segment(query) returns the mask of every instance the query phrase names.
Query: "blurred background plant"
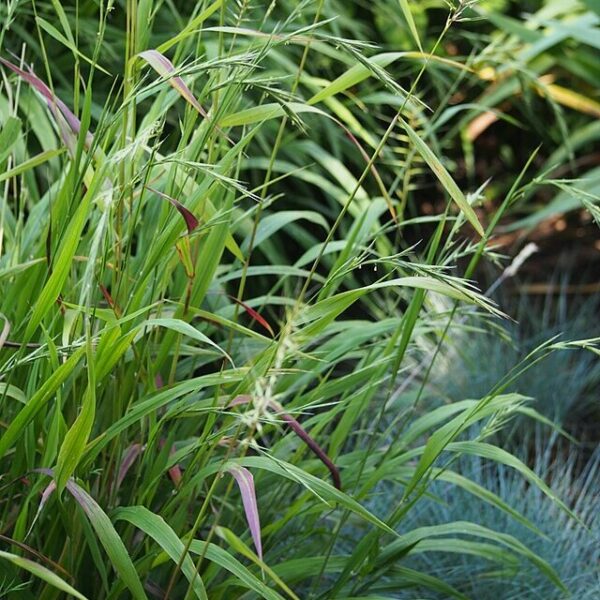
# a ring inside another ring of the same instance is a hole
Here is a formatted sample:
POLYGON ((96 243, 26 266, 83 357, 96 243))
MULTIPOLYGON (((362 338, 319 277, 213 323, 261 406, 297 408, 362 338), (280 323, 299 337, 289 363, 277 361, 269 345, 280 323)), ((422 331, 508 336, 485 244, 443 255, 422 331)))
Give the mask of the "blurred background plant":
MULTIPOLYGON (((491 331, 459 335, 446 345, 447 355, 440 359, 436 376, 431 379, 431 396, 448 402, 457 401, 470 395, 477 397, 483 395, 499 380, 512 369, 532 350, 548 339, 583 339, 587 337, 597 337, 598 333, 595 316, 598 312, 598 298, 581 298, 573 303, 564 293, 557 297, 551 296, 541 305, 528 295, 498 301, 504 305, 511 304, 515 306, 512 314, 517 321, 503 327, 500 335, 491 331), (485 368, 481 368, 481 357, 485 357, 485 368)), ((521 390, 534 399, 537 410, 583 442, 587 441, 593 445, 598 442, 595 425, 599 417, 596 393, 600 374, 598 362, 593 354, 584 350, 575 350, 569 353, 553 353, 522 375, 509 391, 521 390)), ((502 435, 511 434, 521 438, 523 431, 512 432, 509 427, 502 435)), ((536 427, 530 421, 524 419, 519 425, 536 427)))

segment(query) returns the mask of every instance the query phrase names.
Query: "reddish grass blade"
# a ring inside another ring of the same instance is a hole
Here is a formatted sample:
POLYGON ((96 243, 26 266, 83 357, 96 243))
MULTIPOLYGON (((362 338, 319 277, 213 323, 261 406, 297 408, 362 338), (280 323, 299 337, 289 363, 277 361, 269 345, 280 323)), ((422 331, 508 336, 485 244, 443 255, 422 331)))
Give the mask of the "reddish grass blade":
POLYGON ((99 286, 102 293, 109 306, 113 311, 118 318, 120 318, 122 314, 120 309, 117 305, 107 288, 100 282, 99 286))
POLYGON ((179 212, 185 221, 189 235, 198 227, 199 223, 198 219, 193 214, 193 213, 177 200, 160 191, 157 190, 149 186, 145 186, 148 190, 171 203, 179 212))
MULTIPOLYGON (((169 475, 175 487, 178 487, 181 481, 182 477, 182 472, 179 465, 175 465, 168 470, 169 475)), ((174 453, 173 449, 170 453, 170 457, 174 453)))
POLYGON ((262 550, 261 533, 259 517, 253 476, 248 469, 236 465, 232 465, 227 469, 235 479, 240 490, 241 495, 247 522, 256 548, 258 557, 262 560, 263 556, 262 550))
POLYGON ((238 299, 234 296, 229 295, 228 297, 234 302, 240 306, 249 314, 251 318, 255 320, 261 325, 274 337, 274 332, 272 328, 269 324, 257 311, 246 304, 242 301, 238 299))
POLYGON ((118 474, 112 489, 112 493, 114 493, 119 489, 129 470, 144 449, 141 443, 134 443, 126 449, 119 468, 118 474))
MULTIPOLYGON (((66 121, 73 133, 77 136, 81 129, 81 122, 72 112, 65 103, 56 96, 52 91, 31 69, 27 72, 0 56, 0 63, 17 74, 43 96, 55 118, 64 138, 64 132, 62 129, 62 124, 58 118, 56 109, 58 108, 59 112, 66 121)), ((90 147, 93 141, 93 136, 90 132, 86 132, 86 146, 90 147)))
POLYGON ((156 50, 151 49, 138 53, 159 75, 166 79, 171 86, 189 103, 204 117, 208 118, 207 113, 197 100, 189 88, 180 76, 173 76, 175 68, 171 61, 162 54, 156 50))
MULTIPOLYGON (((181 481, 182 477, 182 473, 181 469, 178 464, 177 464, 172 467, 168 469, 168 474, 176 488, 178 487, 181 481)), ((171 446, 169 453, 169 457, 172 457, 175 453, 175 447, 171 446)), ((161 448, 163 448, 166 442, 162 438, 159 443, 161 448)))
MULTIPOLYGON (((209 119, 208 114, 195 97, 181 77, 173 75, 176 71, 174 66, 169 59, 157 50, 151 49, 139 53, 139 56, 145 60, 159 75, 166 79, 171 86, 192 106, 205 118, 209 119)), ((216 129, 225 136, 228 141, 233 144, 234 143, 217 125, 216 129)))
MULTIPOLYGON (((270 401, 268 406, 272 409, 287 423, 297 436, 301 438, 316 456, 320 459, 330 472, 334 486, 339 490, 342 490, 340 473, 338 468, 330 459, 325 452, 309 434, 307 433, 296 419, 284 411, 281 405, 274 401, 270 401)), ((230 407, 238 406, 250 403, 252 401, 252 397, 248 395, 238 395, 227 405, 230 407)))
POLYGON ((336 488, 341 491, 341 482, 339 470, 335 464, 331 461, 327 455, 317 443, 310 436, 302 427, 296 419, 290 415, 284 412, 280 412, 279 415, 290 427, 306 444, 317 457, 323 462, 330 472, 332 477, 333 483, 336 488))

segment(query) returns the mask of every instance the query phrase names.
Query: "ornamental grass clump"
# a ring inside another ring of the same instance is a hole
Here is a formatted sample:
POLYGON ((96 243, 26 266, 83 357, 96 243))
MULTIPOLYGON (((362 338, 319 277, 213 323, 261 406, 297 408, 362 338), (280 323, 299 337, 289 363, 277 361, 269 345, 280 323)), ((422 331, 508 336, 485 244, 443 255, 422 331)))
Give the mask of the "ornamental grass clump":
POLYGON ((547 341, 481 394, 432 408, 422 401, 448 342, 511 316, 478 289, 478 266, 503 262, 495 246, 497 227, 536 217, 539 190, 559 199, 553 210, 596 207, 591 181, 556 176, 554 160, 587 165, 587 144, 599 135, 591 120, 597 105, 587 89, 596 63, 587 46, 599 27, 590 3, 549 2, 526 22, 489 2, 435 2, 430 6, 384 0, 370 6, 324 0, 260 3, 213 0, 190 3, 144 0, 56 2, 11 0, 0 5, 0 575, 1 591, 25 598, 399 598, 408 583, 422 592, 464 598, 463 585, 413 558, 431 554, 463 554, 491 562, 491 576, 508 565, 534 571, 562 594, 567 591, 559 569, 519 538, 459 514, 455 520, 423 526, 414 519, 440 481, 527 524, 511 503, 456 468, 464 456, 510 468, 569 523, 579 523, 578 506, 492 436, 516 414, 551 425, 523 395, 507 389, 544 356, 577 348, 598 353, 598 339, 547 341), (539 110, 550 119, 544 128, 533 117, 527 145, 511 152, 503 129, 497 138, 510 173, 478 163, 477 138, 498 124, 519 132, 539 110), (570 66, 577 89, 566 90, 561 74, 570 66), (375 511, 371 500, 383 490, 394 490, 375 511), (576 56, 565 63, 553 44, 576 56), (552 144, 538 149, 544 135, 552 144))

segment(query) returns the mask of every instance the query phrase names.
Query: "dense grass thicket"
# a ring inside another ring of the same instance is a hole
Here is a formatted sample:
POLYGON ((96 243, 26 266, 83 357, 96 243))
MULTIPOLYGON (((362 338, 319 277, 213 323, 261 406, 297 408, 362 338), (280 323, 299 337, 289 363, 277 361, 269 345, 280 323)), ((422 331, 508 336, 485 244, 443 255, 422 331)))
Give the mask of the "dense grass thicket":
MULTIPOLYGON (((597 432, 598 341, 596 301, 578 305, 583 319, 527 318, 506 289, 532 257, 531 232, 576 226, 586 240, 599 222, 600 8, 597 1, 353 0, 1 0, 0 16, 0 596, 28 599, 433 598, 598 598, 600 549, 597 432)), ((589 286, 595 265, 579 266, 577 285, 589 286)))

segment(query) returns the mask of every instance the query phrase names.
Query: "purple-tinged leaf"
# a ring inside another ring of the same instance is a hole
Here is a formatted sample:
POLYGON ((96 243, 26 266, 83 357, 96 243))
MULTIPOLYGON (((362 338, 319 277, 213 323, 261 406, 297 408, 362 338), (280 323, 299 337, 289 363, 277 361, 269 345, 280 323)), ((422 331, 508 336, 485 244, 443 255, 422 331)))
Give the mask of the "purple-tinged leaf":
POLYGON ((258 557, 262 560, 263 556, 262 551, 261 532, 260 523, 253 476, 248 469, 235 465, 231 465, 227 469, 235 479, 240 490, 246 518, 257 553, 258 557))
POLYGON ((198 219, 193 214, 190 210, 185 207, 182 203, 166 194, 149 186, 145 186, 148 190, 171 203, 181 215, 185 221, 189 235, 198 227, 199 223, 198 219))
MULTIPOLYGON (((158 51, 154 49, 150 49, 142 52, 137 55, 142 58, 161 76, 166 79, 171 86, 193 107, 205 118, 209 119, 208 114, 195 97, 182 78, 173 74, 177 71, 174 66, 168 58, 158 51)), ((217 126, 216 128, 231 144, 235 143, 217 126)))
POLYGON ((41 511, 49 499, 52 494, 56 489, 56 483, 53 479, 43 491, 38 511, 41 511))
MULTIPOLYGON (((341 480, 338 467, 332 462, 325 452, 309 434, 304 429, 296 419, 284 411, 281 405, 274 401, 269 401, 269 407, 277 413, 289 426, 297 436, 301 438, 316 456, 320 459, 330 472, 334 486, 341 491, 341 480)), ((238 406, 250 403, 252 401, 252 397, 248 395, 237 395, 228 405, 228 407, 238 406)))
POLYGON ((46 100, 54 102, 59 107, 62 103, 53 93, 47 85, 32 72, 28 73, 4 58, 0 57, 0 63, 2 64, 17 74, 41 94, 46 100))
POLYGON ((51 496, 57 488, 56 483, 53 479, 46 487, 43 492, 38 508, 31 524, 27 533, 25 537, 27 538, 30 534, 34 527, 45 505, 51 496))
POLYGON ((141 443, 134 443, 126 449, 120 465, 117 477, 112 489, 112 493, 115 493, 119 489, 129 470, 144 449, 141 443))
MULTIPOLYGON (((64 139, 65 133, 62 127, 62 123, 58 117, 58 113, 63 117, 75 135, 79 135, 81 128, 81 122, 72 112, 65 103, 56 96, 52 91, 31 69, 27 72, 0 56, 0 63, 17 74, 43 96, 57 122, 57 124, 64 139), (58 106, 59 112, 56 111, 58 106)), ((90 132, 86 132, 86 146, 90 147, 93 141, 93 136, 90 132)))
POLYGON ((162 54, 156 50, 145 50, 139 54, 159 75, 166 79, 171 86, 205 118, 209 117, 204 109, 200 104, 182 78, 178 76, 173 76, 175 68, 171 61, 162 54))
POLYGON ((249 395, 237 395, 228 405, 228 407, 231 407, 238 406, 250 403, 252 401, 252 397, 249 395))
POLYGON ((242 301, 238 299, 234 296, 228 296, 231 300, 240 306, 249 314, 251 318, 255 320, 261 325, 274 337, 274 332, 272 328, 269 324, 257 311, 246 304, 242 301))
POLYGON ((290 415, 284 412, 280 412, 279 415, 290 427, 306 444, 319 459, 323 462, 330 472, 332 477, 333 483, 336 488, 341 491, 341 481, 339 471, 336 465, 332 462, 324 451, 308 433, 307 433, 296 419, 290 415))
POLYGON ((89 520, 98 538, 109 557, 116 571, 124 583, 129 589, 134 600, 148 600, 134 565, 123 542, 117 533, 108 516, 91 496, 70 478, 66 484, 66 488, 81 507, 89 520))
MULTIPOLYGON (((137 600, 147 600, 147 597, 134 565, 122 540, 119 536, 109 518, 92 496, 72 479, 67 479, 66 488, 85 513, 100 542, 110 559, 117 573, 122 581, 129 589, 133 598, 137 600)), ((54 469, 40 468, 33 471, 45 474, 51 477, 55 477, 54 469)))

